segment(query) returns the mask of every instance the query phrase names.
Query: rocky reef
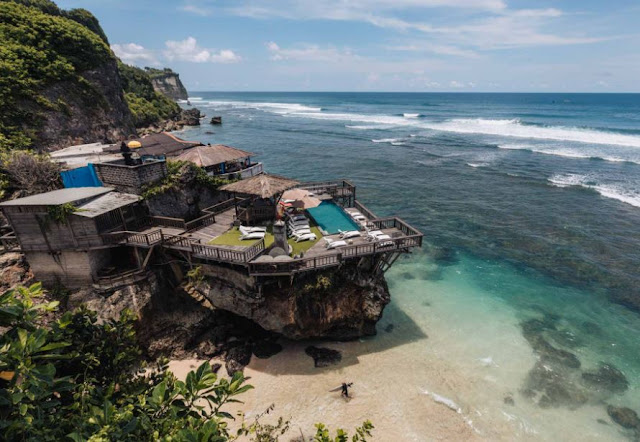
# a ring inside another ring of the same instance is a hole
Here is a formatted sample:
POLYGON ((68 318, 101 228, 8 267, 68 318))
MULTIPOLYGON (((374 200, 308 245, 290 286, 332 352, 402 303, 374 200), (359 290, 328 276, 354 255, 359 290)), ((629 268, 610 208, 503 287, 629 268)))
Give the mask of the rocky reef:
POLYGON ((347 264, 336 270, 322 271, 293 277, 269 278, 268 283, 257 280, 233 269, 206 265, 201 266, 204 277, 194 288, 216 308, 228 311, 251 320, 264 329, 292 339, 326 338, 345 340, 376 334, 376 322, 381 318, 384 308, 390 301, 390 295, 383 275, 375 275, 354 264, 347 264))

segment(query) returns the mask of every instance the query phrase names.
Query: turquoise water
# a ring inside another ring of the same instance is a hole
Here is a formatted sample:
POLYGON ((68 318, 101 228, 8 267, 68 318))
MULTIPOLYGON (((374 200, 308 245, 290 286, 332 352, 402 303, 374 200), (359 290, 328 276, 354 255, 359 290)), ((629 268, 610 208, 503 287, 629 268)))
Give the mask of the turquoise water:
MULTIPOLYGON (((393 333, 381 332, 372 345, 412 345, 412 364, 444 362, 474 381, 474 387, 447 379, 451 388, 437 393, 454 398, 464 407, 481 413, 486 433, 492 426, 515 425, 518 438, 578 440, 626 439, 634 436, 609 420, 605 408, 607 404, 623 405, 640 412, 640 112, 640 95, 626 94, 456 94, 206 93, 191 101, 208 115, 223 115, 224 125, 214 128, 205 125, 180 132, 187 139, 228 144, 254 152, 268 171, 307 181, 347 178, 357 184, 358 199, 381 216, 397 214, 425 233, 424 249, 397 262, 387 275, 393 299, 378 329, 394 324, 393 333), (613 366, 624 375, 628 384, 602 381, 599 387, 590 381, 602 362, 613 366), (515 408, 502 403, 506 393, 513 395, 515 408)), ((427 380, 409 387, 434 390, 427 380)), ((394 368, 401 378, 411 364, 394 368)))
POLYGON ((336 234, 343 231, 359 230, 359 226, 344 212, 344 210, 332 202, 324 201, 321 204, 314 208, 307 209, 307 212, 310 214, 321 229, 329 234, 336 234))

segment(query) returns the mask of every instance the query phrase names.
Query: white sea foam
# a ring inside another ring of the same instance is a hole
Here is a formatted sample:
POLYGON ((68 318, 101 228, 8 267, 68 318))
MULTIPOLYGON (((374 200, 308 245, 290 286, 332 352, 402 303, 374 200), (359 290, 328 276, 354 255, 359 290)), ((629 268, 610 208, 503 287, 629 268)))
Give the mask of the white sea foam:
POLYGON ((486 167, 489 164, 487 163, 466 163, 467 166, 474 168, 486 167))
MULTIPOLYGON (((580 143, 640 147, 640 135, 630 135, 585 128, 558 126, 539 126, 523 124, 518 119, 453 119, 441 122, 430 122, 423 119, 384 115, 376 115, 349 113, 301 112, 290 112, 291 116, 328 120, 360 122, 396 126, 412 126, 431 130, 467 134, 480 134, 516 138, 564 141, 580 143)), ((363 127, 347 126, 360 129, 363 127)))
POLYGON ((403 113, 403 116, 406 118, 419 118, 420 116, 420 114, 418 113, 403 113))
POLYGON ((297 103, 267 102, 228 101, 217 100, 207 101, 207 106, 218 107, 227 107, 245 109, 256 109, 279 114, 300 113, 310 113, 319 112, 323 109, 320 107, 313 107, 304 105, 297 103))
POLYGON ((188 97, 188 101, 201 101, 204 99, 201 97, 188 97))
POLYGON ((430 129, 460 133, 471 133, 533 139, 543 139, 584 143, 640 147, 640 136, 622 134, 582 128, 558 126, 535 126, 522 124, 519 120, 454 119, 440 123, 431 123, 427 125, 430 129))
POLYGON ((393 138, 385 138, 381 139, 372 139, 371 141, 374 143, 391 143, 399 141, 401 139, 393 138))
POLYGON ((551 184, 557 187, 566 187, 577 186, 597 191, 601 195, 605 197, 617 200, 636 207, 640 207, 640 191, 621 187, 619 184, 603 184, 597 183, 595 179, 589 175, 571 174, 557 174, 548 179, 551 184))
MULTIPOLYGON (((558 147, 554 145, 540 145, 517 143, 508 143, 497 146, 501 149, 516 150, 525 150, 541 154, 557 156, 568 158, 583 159, 598 159, 610 162, 626 162, 640 164, 640 158, 637 151, 633 150, 629 151, 621 151, 617 148, 616 154, 612 155, 601 150, 597 150, 593 152, 586 151, 585 149, 577 149, 558 147), (626 158, 619 155, 621 154, 626 155, 626 158)), ((599 147, 598 149, 607 149, 599 147)))

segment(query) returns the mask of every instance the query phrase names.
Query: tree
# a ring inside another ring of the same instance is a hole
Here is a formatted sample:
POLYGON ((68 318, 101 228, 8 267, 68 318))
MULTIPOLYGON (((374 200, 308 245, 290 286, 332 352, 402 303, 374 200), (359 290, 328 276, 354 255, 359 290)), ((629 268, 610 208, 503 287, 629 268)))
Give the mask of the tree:
MULTIPOLYGON (((126 311, 119 320, 100 323, 96 313, 84 308, 65 313, 47 325, 43 325, 45 315, 51 315, 57 308, 58 302, 36 302, 44 295, 40 283, 27 287, 20 287, 0 295, 0 410, 0 435, 7 441, 160 441, 229 441, 245 435, 258 442, 274 442, 288 430, 288 423, 280 419, 276 425, 262 425, 258 418, 250 425, 242 422, 239 430, 233 435, 228 425, 233 416, 224 407, 238 401, 237 397, 254 387, 246 384, 241 372, 235 373, 231 379, 218 378, 207 361, 188 374, 184 381, 178 380, 161 360, 152 370, 139 362, 141 353, 136 343, 134 327, 135 317, 126 311)), ((341 442, 350 440, 342 429, 333 440, 325 426, 318 423, 314 442, 341 442)), ((373 426, 366 421, 350 441, 364 442, 373 426)))

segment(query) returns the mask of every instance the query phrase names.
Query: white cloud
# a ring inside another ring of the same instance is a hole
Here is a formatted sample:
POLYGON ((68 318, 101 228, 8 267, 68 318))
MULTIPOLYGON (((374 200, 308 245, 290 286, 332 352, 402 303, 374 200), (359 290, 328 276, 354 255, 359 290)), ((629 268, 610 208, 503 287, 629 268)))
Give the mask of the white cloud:
POLYGON ((184 61, 198 63, 236 63, 240 61, 241 57, 228 49, 217 51, 200 47, 194 37, 188 37, 187 39, 179 41, 170 40, 165 42, 166 49, 162 52, 169 61, 184 61))
POLYGON ((183 11, 186 12, 201 16, 208 16, 212 13, 211 9, 208 8, 204 6, 200 6, 192 3, 188 3, 179 7, 178 9, 183 11))
POLYGON ((548 29, 554 21, 565 15, 561 10, 554 8, 526 9, 510 9, 503 0, 299 0, 284 0, 276 3, 270 0, 241 0, 226 8, 220 7, 221 11, 235 15, 257 18, 282 18, 294 20, 323 20, 364 22, 378 27, 392 29, 405 33, 414 32, 429 34, 433 45, 431 52, 452 55, 469 56, 473 53, 469 48, 480 50, 490 50, 525 47, 585 44, 597 42, 604 39, 581 34, 569 34, 565 31, 554 32, 548 29), (423 20, 411 20, 397 17, 395 13, 402 13, 402 17, 421 17, 426 15, 423 11, 430 8, 457 9, 447 20, 447 25, 434 24, 423 20))
POLYGON ((352 60, 359 57, 347 49, 339 49, 331 46, 323 47, 313 44, 304 44, 297 47, 289 48, 281 48, 276 42, 267 42, 266 46, 271 55, 270 58, 275 61, 291 60, 302 61, 316 61, 336 63, 337 62, 342 62, 346 60, 352 60))
POLYGON ((455 80, 451 80, 453 81, 450 81, 449 85, 451 88, 460 89, 465 87, 465 84, 455 80))
POLYGON ((123 44, 112 44, 111 47, 116 56, 120 58, 124 63, 131 64, 144 64, 157 65, 158 61, 153 51, 145 48, 142 46, 135 43, 127 43, 123 44))

